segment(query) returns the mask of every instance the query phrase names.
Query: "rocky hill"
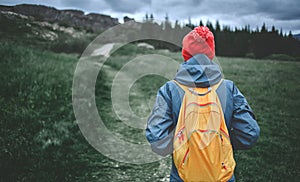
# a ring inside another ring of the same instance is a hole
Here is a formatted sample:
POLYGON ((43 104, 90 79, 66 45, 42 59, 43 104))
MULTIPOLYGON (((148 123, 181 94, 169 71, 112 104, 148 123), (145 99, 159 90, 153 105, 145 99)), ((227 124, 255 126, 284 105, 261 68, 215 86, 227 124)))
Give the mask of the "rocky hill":
POLYGON ((30 17, 36 21, 43 21, 51 23, 56 23, 63 26, 76 28, 76 29, 89 31, 92 32, 99 32, 116 25, 119 23, 117 18, 113 18, 107 15, 92 13, 85 15, 83 11, 75 10, 57 10, 56 8, 39 5, 21 4, 14 6, 6 6, 0 5, 0 11, 5 12, 11 12, 30 17))

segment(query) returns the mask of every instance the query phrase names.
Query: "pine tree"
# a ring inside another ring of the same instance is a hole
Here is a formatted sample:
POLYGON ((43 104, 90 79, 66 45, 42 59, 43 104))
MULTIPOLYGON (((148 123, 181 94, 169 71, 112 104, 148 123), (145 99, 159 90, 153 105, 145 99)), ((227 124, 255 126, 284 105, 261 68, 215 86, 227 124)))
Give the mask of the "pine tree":
POLYGON ((204 25, 202 21, 203 20, 200 20, 199 25, 200 26, 204 26, 204 25))
POLYGON ((288 37, 291 38, 293 37, 292 33, 293 32, 289 31, 288 37))
POLYGON ((280 32, 280 34, 279 34, 282 38, 283 36, 283 32, 281 27, 280 32))
POLYGON ((221 31, 220 24, 218 20, 216 22, 216 31, 219 32, 221 31))
POLYGON ((274 34, 278 34, 278 29, 277 31, 274 25, 273 25, 271 29, 271 32, 274 34))
POLYGON ((165 21, 164 25, 164 29, 168 31, 170 31, 172 27, 171 26, 171 22, 170 24, 168 13, 166 13, 165 21))
POLYGON ((267 32, 267 29, 265 24, 264 22, 261 28, 261 32, 267 32))
POLYGON ((208 19, 206 25, 210 30, 211 31, 214 33, 215 32, 212 24, 208 19))
POLYGON ((191 17, 189 16, 188 20, 188 24, 186 26, 192 29, 194 29, 195 26, 193 25, 191 21, 191 17))
POLYGON ((152 13, 150 15, 150 21, 151 23, 154 22, 154 17, 152 13))
POLYGON ((169 22, 169 18, 168 13, 166 13, 165 20, 165 22, 169 22))

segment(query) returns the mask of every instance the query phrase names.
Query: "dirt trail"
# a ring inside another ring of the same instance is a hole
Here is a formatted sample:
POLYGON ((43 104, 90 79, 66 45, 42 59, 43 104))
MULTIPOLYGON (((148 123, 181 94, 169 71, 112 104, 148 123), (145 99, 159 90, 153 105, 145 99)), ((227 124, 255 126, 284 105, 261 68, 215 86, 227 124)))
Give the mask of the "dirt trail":
MULTIPOLYGON (((137 176, 142 176, 146 175, 143 173, 149 173, 145 176, 147 176, 150 174, 160 179, 159 181, 169 181, 169 175, 171 164, 171 160, 169 156, 168 158, 160 161, 158 161, 158 169, 154 169, 150 171, 146 171, 143 167, 139 168, 138 166, 135 166, 136 173, 141 173, 137 176)), ((106 76, 106 82, 107 86, 111 87, 116 75, 121 71, 114 68, 108 64, 104 64, 102 68, 105 72, 106 76)), ((110 52, 113 48, 114 44, 107 44, 96 50, 93 53, 94 56, 99 56, 103 57, 108 58, 110 52)), ((120 136, 121 138, 124 133, 122 126, 123 128, 124 126, 124 122, 118 123, 118 122, 114 124, 113 130, 115 130, 116 134, 120 136)), ((143 97, 144 94, 141 89, 137 88, 139 89, 134 89, 130 91, 130 94, 135 96, 135 98, 139 98, 143 97)), ((142 110, 141 113, 145 112, 144 110, 147 110, 148 105, 145 103, 141 103, 137 105, 136 104, 136 108, 131 108, 136 111, 138 110, 142 110)), ((115 118, 116 119, 118 119, 116 115, 115 115, 112 110, 111 116, 115 118)), ((126 179, 124 178, 130 178, 130 176, 125 177, 126 175, 120 178, 126 179)), ((137 99, 133 102, 137 103, 137 99)), ((131 165, 129 164, 125 164, 129 166, 131 165)), ((129 132, 131 131, 126 131, 129 132)), ((137 137, 132 137, 135 138, 137 137)))
POLYGON ((102 46, 102 47, 95 50, 93 52, 91 55, 92 56, 105 56, 103 57, 108 58, 110 56, 110 52, 113 48, 115 44, 116 43, 109 43, 102 46))

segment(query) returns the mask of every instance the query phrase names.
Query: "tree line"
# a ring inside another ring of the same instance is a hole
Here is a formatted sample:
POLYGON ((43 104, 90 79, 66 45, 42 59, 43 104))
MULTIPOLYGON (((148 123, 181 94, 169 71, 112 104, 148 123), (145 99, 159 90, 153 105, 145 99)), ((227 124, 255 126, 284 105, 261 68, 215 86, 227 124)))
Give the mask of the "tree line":
MULTIPOLYGON (((161 36, 166 40, 171 39, 181 44, 182 39, 190 30, 199 25, 206 26, 213 32, 215 37, 216 55, 219 56, 247 57, 256 58, 265 58, 272 55, 284 55, 300 59, 300 41, 292 36, 291 30, 288 34, 283 33, 281 28, 280 31, 273 25, 269 31, 265 23, 260 27, 256 27, 256 29, 252 29, 249 24, 241 28, 232 28, 226 25, 221 26, 219 21, 216 21, 215 26, 211 21, 207 21, 205 25, 202 20, 200 20, 198 25, 191 23, 191 21, 184 25, 180 25, 177 19, 174 24, 169 20, 168 16, 165 17, 165 21, 159 24, 155 22, 152 13, 149 17, 147 13, 141 26, 141 31, 146 34, 154 33, 161 36)), ((153 40, 149 40, 146 42, 153 44, 157 48, 166 48, 172 51, 179 51, 182 49, 167 42, 161 42, 153 40)))

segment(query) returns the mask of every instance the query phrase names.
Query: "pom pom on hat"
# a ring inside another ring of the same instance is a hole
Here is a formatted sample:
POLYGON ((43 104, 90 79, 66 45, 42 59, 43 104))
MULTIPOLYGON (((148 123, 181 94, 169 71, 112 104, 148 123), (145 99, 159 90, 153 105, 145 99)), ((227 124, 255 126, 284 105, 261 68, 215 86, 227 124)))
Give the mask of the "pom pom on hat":
POLYGON ((200 54, 204 54, 211 60, 213 59, 215 55, 215 51, 214 36, 212 32, 205 26, 199 26, 197 27, 196 27, 184 37, 182 42, 183 46, 182 51, 182 55, 185 61, 189 60, 193 55, 200 54))

